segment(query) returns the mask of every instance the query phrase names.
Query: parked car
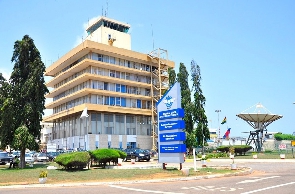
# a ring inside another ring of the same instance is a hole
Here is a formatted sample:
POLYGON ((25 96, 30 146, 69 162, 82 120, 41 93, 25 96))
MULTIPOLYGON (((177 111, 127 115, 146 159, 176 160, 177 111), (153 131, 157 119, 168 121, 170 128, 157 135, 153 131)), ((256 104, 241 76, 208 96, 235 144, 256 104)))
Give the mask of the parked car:
POLYGON ((47 156, 49 159, 49 161, 54 161, 56 157, 60 154, 62 153, 58 152, 49 152, 48 151, 47 156))
POLYGON ((146 150, 138 149, 126 149, 125 152, 127 155, 124 161, 131 160, 133 158, 134 158, 136 162, 144 160, 148 162, 149 160, 150 162, 150 153, 145 151, 146 150))
POLYGON ((146 152, 150 152, 149 153, 151 157, 155 157, 157 154, 158 153, 154 150, 149 149, 145 149, 146 152))
POLYGON ((28 153, 25 153, 25 162, 28 163, 33 163, 34 161, 35 160, 33 155, 28 153))
POLYGON ((0 152, 0 164, 5 164, 10 163, 13 159, 12 155, 11 157, 7 152, 0 152))
POLYGON ((14 158, 15 156, 19 157, 20 155, 20 151, 12 151, 10 154, 10 156, 14 158))
POLYGON ((36 154, 34 159, 36 160, 34 161, 41 162, 48 162, 49 160, 49 159, 46 153, 39 153, 37 154, 36 154))

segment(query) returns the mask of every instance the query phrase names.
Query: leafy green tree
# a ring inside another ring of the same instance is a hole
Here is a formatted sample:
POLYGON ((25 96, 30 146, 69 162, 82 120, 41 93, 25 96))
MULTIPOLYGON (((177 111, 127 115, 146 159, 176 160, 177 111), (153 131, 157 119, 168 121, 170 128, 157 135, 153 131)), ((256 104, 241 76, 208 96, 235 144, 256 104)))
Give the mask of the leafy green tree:
POLYGON ((5 82, 6 80, 3 76, 1 72, 0 75, 0 89, 2 85, 2 82, 5 82))
POLYGON ((203 144, 205 144, 206 140, 211 138, 210 137, 210 133, 209 131, 207 117, 205 113, 205 108, 204 110, 206 99, 202 92, 201 85, 201 74, 199 65, 196 64, 194 60, 192 60, 191 63, 191 71, 192 81, 193 83, 192 90, 194 93, 194 100, 192 108, 192 113, 194 122, 197 124, 196 133, 197 141, 197 145, 202 146, 203 148, 202 152, 204 153, 204 148, 203 144))
POLYGON ((12 128, 13 123, 14 108, 13 108, 10 95, 11 95, 11 87, 10 85, 2 75, 0 72, 0 143, 1 143, 0 147, 1 149, 5 149, 6 145, 8 145, 12 142, 8 140, 10 140, 13 138, 13 134, 11 133, 10 128, 12 128))
MULTIPOLYGON (((24 150, 25 152, 26 148, 33 150, 35 150, 39 147, 36 141, 35 142, 35 137, 30 133, 27 127, 23 125, 23 126, 18 127, 15 131, 13 140, 11 146, 12 144, 13 148, 23 151, 24 150)), ((20 160, 20 166, 25 166, 25 160, 20 160)))
MULTIPOLYGON (((9 100, 6 100, 5 110, 11 110, 12 117, 8 120, 2 121, 7 128, 0 127, 6 132, 0 132, 7 134, 5 142, 11 144, 17 128, 24 125, 28 128, 28 132, 35 138, 39 139, 40 137, 42 115, 44 114, 45 104, 45 94, 49 92, 45 84, 44 76, 45 66, 41 59, 40 53, 36 47, 32 38, 27 35, 25 35, 22 40, 15 41, 13 55, 11 61, 15 64, 10 78, 11 92, 9 100)), ((25 160, 25 149, 21 149, 21 160, 25 160)), ((22 165, 24 162, 21 162, 22 165)), ((22 169, 24 166, 21 166, 22 169)))
MULTIPOLYGON (((188 80, 189 75, 187 71, 186 66, 182 63, 180 63, 178 75, 177 73, 177 80, 180 84, 181 88, 181 106, 184 110, 185 111, 185 115, 183 119, 185 122, 185 129, 186 135, 187 137, 191 137, 191 134, 194 133, 194 125, 192 116, 191 111, 192 111, 191 92, 189 87, 188 80)), ((193 138, 187 138, 187 139, 185 142, 186 145, 189 150, 189 152, 191 152, 194 145, 195 144, 193 138)))

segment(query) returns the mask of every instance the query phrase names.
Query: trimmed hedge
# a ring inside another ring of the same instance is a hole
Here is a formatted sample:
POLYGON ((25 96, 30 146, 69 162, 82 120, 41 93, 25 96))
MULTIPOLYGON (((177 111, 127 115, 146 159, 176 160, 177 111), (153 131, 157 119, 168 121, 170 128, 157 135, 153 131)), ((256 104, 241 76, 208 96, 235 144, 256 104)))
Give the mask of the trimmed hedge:
POLYGON ((127 157, 127 154, 124 152, 120 150, 114 149, 98 149, 96 150, 90 151, 91 158, 95 161, 99 163, 104 167, 107 165, 105 164, 112 162, 116 164, 118 163, 118 158, 122 158, 123 159, 127 157))
POLYGON ((221 152, 227 152, 225 153, 229 152, 230 147, 233 147, 234 149, 235 156, 236 154, 243 155, 241 154, 245 155, 246 152, 254 148, 251 147, 253 146, 245 145, 229 145, 225 146, 220 146, 216 149, 221 152))
POLYGON ((274 135, 274 137, 277 141, 286 140, 295 140, 295 136, 288 134, 286 134, 278 133, 274 135))
MULTIPOLYGON (((224 152, 219 152, 217 153, 210 153, 206 154, 206 159, 213 158, 218 158, 227 157, 227 154, 224 152)), ((197 156, 198 158, 202 158, 202 154, 197 154, 197 156)))
POLYGON ((87 152, 72 152, 70 153, 65 153, 61 154, 56 157, 55 162, 61 166, 62 166, 66 169, 71 169, 75 168, 78 169, 82 169, 86 167, 89 163, 90 159, 90 154, 87 152))

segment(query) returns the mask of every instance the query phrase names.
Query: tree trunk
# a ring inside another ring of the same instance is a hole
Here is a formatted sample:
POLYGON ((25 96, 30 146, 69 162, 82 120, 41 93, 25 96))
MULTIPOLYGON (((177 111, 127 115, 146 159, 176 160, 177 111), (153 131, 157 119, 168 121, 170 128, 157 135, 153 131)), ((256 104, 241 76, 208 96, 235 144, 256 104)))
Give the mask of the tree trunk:
POLYGON ((192 155, 193 153, 193 148, 191 147, 189 147, 189 155, 192 155))
POLYGON ((19 167, 23 169, 23 167, 24 169, 26 165, 25 160, 25 152, 26 148, 22 148, 21 150, 20 157, 20 162, 19 167))

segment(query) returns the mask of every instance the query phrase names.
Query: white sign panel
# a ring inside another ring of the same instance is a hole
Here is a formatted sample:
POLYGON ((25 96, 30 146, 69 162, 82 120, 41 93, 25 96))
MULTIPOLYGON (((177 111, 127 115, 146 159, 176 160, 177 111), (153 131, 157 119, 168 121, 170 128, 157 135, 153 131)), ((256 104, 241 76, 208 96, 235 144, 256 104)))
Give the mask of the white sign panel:
POLYGON ((57 144, 53 143, 49 144, 47 144, 47 152, 56 152, 57 148, 57 144))

